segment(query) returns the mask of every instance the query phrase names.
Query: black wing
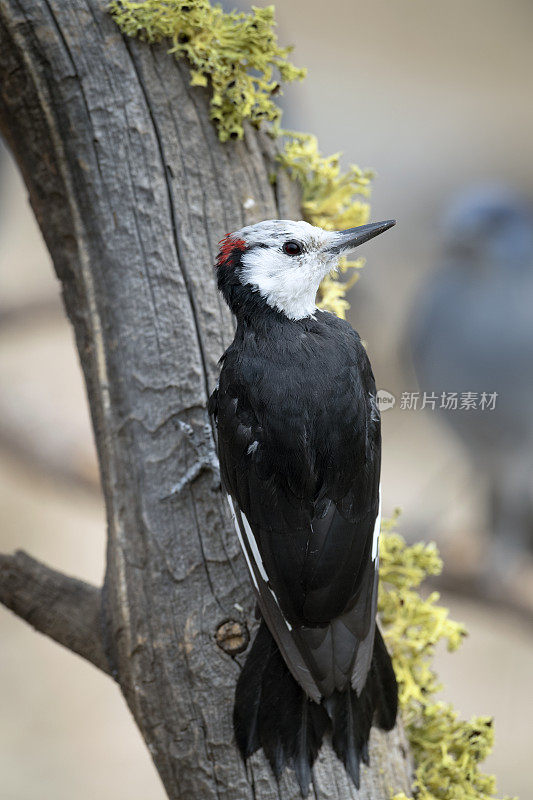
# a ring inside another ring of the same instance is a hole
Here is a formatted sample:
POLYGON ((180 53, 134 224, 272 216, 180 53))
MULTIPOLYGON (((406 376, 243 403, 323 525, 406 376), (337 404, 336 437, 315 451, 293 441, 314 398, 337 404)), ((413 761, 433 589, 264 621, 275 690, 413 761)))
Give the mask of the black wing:
POLYGON ((356 335, 343 329, 342 348, 336 335, 321 354, 325 367, 321 386, 309 385, 309 367, 298 373, 298 360, 290 359, 291 374, 279 374, 271 363, 267 374, 257 373, 257 363, 248 365, 228 351, 221 374, 220 385, 210 404, 217 423, 221 479, 230 499, 238 533, 261 610, 291 672, 311 698, 316 700, 350 684, 360 692, 368 673, 373 648, 377 594, 377 536, 379 524, 380 423, 375 401, 375 387, 367 356, 356 335))

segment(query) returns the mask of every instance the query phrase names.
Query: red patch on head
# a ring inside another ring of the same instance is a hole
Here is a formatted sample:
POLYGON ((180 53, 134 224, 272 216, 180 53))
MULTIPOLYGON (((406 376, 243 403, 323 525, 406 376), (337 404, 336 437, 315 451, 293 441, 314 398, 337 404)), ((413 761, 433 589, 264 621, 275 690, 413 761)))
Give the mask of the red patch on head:
POLYGON ((244 240, 238 238, 234 238, 231 234, 227 234, 219 243, 219 252, 217 258, 217 267, 219 267, 225 263, 231 256, 234 250, 244 251, 246 248, 246 244, 244 240))

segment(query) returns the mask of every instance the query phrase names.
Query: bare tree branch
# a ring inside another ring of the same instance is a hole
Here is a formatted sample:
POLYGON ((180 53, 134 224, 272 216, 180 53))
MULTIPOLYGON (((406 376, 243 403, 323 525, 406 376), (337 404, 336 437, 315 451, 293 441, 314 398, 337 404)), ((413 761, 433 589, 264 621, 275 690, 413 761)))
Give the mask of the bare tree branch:
POLYGON ((101 591, 84 582, 55 571, 20 550, 13 555, 0 555, 0 602, 39 631, 91 662, 104 672, 111 674, 110 666, 104 651, 101 618, 101 591))

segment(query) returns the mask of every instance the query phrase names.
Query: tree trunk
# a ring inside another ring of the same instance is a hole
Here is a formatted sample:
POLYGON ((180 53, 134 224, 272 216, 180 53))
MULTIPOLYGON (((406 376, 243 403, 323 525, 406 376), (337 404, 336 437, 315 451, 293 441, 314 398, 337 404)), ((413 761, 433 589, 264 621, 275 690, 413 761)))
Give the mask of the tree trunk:
MULTIPOLYGON (((220 486, 206 401, 217 377, 217 361, 233 337, 233 320, 216 289, 213 267, 218 240, 227 232, 262 218, 299 217, 298 195, 283 173, 272 187, 273 144, 266 136, 247 130, 244 141, 221 144, 209 119, 206 91, 189 87, 188 68, 167 56, 166 49, 124 39, 99 0, 2 0, 0 7, 0 123, 26 180, 31 202, 62 285, 66 311, 73 326, 89 398, 107 511, 108 529, 107 571, 102 591, 62 575, 21 554, 0 559, 0 600, 38 628, 116 678, 152 755, 169 798, 235 800, 298 798, 294 776, 285 774, 278 788, 261 754, 255 754, 246 770, 235 748, 232 732, 232 694, 243 656, 238 656, 254 626, 252 591, 220 486)), ((403 735, 398 729, 388 735, 373 732, 370 768, 362 768, 362 788, 357 794, 328 745, 323 748, 316 770, 312 798, 388 800, 391 791, 409 788, 409 761, 403 735)))

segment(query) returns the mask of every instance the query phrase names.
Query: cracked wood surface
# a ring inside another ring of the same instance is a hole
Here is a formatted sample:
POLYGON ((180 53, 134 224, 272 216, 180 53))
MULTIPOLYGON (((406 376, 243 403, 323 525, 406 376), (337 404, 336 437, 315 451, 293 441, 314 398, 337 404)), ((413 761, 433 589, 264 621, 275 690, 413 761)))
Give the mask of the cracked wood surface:
MULTIPOLYGON (((213 267, 218 241, 227 232, 266 217, 299 217, 298 197, 284 173, 272 188, 273 143, 264 135, 247 130, 244 141, 220 144, 209 118, 205 90, 189 87, 188 68, 167 56, 166 49, 124 39, 98 0, 2 0, 0 7, 0 123, 25 178, 33 207, 62 284, 65 306, 74 331, 89 398, 107 511, 108 531, 107 571, 99 605, 100 592, 19 555, 1 560, 2 601, 38 628, 115 676, 147 744, 170 799, 295 800, 300 794, 290 773, 277 785, 260 753, 244 768, 233 743, 231 714, 235 682, 245 654, 232 658, 216 645, 216 631, 227 619, 255 628, 250 585, 225 503, 221 496, 206 401, 217 375, 217 361, 233 335, 233 321, 216 288, 213 267), (37 592, 56 599, 44 613, 34 614, 37 592)), ((373 731, 370 768, 363 767, 361 792, 357 793, 329 747, 322 748, 310 797, 326 800, 387 800, 392 790, 408 789, 409 759, 401 728, 387 735, 373 731)))

